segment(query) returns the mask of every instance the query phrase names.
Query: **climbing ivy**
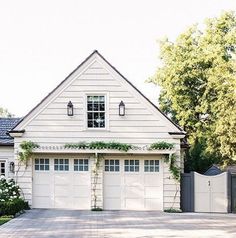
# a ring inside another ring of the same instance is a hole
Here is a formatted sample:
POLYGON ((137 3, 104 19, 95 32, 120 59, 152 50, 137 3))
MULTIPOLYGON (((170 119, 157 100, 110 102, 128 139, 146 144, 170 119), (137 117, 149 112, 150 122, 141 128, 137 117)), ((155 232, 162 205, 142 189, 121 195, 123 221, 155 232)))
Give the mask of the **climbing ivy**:
POLYGON ((34 149, 39 148, 39 145, 38 144, 31 141, 23 141, 19 146, 21 150, 18 155, 19 161, 24 163, 27 166, 28 161, 30 158, 32 154, 34 149))
POLYGON ((173 179, 174 179, 179 182, 180 180, 180 171, 181 171, 180 167, 176 164, 177 162, 177 156, 174 154, 170 154, 172 155, 167 156, 169 155, 166 155, 165 160, 166 163, 169 163, 169 169, 172 175, 173 179))
POLYGON ((133 145, 117 142, 111 142, 97 141, 93 141, 95 142, 86 143, 88 142, 70 143, 65 145, 65 148, 78 149, 93 149, 91 150, 98 149, 112 149, 116 150, 125 151, 126 152, 134 147, 133 145))
POLYGON ((153 150, 168 149, 172 149, 174 148, 174 144, 173 143, 169 143, 164 141, 159 141, 161 142, 156 142, 151 144, 148 148, 148 150, 153 150))

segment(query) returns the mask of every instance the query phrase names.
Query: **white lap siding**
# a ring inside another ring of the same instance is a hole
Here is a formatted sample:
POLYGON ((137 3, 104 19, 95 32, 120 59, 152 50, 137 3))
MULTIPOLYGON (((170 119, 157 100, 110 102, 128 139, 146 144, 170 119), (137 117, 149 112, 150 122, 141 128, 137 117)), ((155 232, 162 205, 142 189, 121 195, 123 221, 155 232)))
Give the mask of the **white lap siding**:
POLYGON ((12 178, 14 175, 15 174, 10 171, 10 163, 13 162, 14 162, 14 146, 0 146, 0 160, 6 161, 5 168, 6 172, 6 176, 10 178, 12 178))
MULTIPOLYGON (((18 129, 25 129, 25 132, 21 138, 15 138, 15 158, 17 159, 16 153, 20 142, 30 140, 41 145, 63 145, 67 143, 74 143, 82 141, 118 141, 124 143, 128 143, 139 146, 145 146, 158 141, 165 141, 170 143, 174 143, 178 154, 180 150, 180 139, 174 139, 168 132, 179 130, 149 103, 131 86, 116 73, 115 73, 103 62, 95 57, 91 57, 86 64, 82 72, 72 75, 68 84, 64 83, 64 89, 58 92, 52 99, 48 99, 32 113, 32 118, 23 127, 18 129), (86 94, 94 95, 101 93, 107 95, 107 122, 108 128, 105 130, 86 130, 86 94), (126 116, 120 117, 118 109, 121 99, 125 104, 126 116), (70 100, 74 106, 74 116, 70 117, 67 114, 67 104, 70 100)), ((32 175, 31 166, 28 166, 25 172, 21 171, 22 167, 18 173, 22 175, 18 179, 27 199, 31 202, 32 196, 32 175)), ((164 208, 170 206, 173 197, 175 193, 175 186, 173 186, 168 169, 164 167, 164 208)), ((179 207, 179 200, 177 199, 176 207, 179 207)))

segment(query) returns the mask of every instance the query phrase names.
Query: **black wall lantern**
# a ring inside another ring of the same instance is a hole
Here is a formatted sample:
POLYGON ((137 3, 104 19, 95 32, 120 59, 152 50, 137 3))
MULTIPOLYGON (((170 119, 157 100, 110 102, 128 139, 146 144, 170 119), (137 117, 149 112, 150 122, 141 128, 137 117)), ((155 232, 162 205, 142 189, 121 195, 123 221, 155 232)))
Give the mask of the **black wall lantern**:
POLYGON ((69 116, 73 116, 74 114, 73 109, 73 105, 71 101, 69 101, 69 103, 67 105, 67 115, 69 116))
POLYGON ((14 173, 15 169, 15 165, 14 162, 10 162, 10 172, 14 173))
POLYGON ((125 116, 125 105, 123 101, 121 101, 119 105, 119 116, 125 116))

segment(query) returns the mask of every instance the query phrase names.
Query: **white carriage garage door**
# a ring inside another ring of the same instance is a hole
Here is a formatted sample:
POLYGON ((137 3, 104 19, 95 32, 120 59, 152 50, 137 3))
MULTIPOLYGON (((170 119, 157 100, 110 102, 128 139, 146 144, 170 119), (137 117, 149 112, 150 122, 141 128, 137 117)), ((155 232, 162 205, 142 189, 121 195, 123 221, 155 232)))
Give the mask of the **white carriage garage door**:
POLYGON ((33 166, 33 199, 32 204, 34 208, 52 208, 75 209, 91 209, 91 198, 90 189, 91 185, 90 178, 89 159, 80 159, 44 158, 35 158, 33 166))
POLYGON ((163 210, 163 176, 162 161, 155 157, 146 157, 146 158, 138 156, 139 157, 131 157, 126 159, 111 158, 104 160, 104 209, 111 210, 163 210))

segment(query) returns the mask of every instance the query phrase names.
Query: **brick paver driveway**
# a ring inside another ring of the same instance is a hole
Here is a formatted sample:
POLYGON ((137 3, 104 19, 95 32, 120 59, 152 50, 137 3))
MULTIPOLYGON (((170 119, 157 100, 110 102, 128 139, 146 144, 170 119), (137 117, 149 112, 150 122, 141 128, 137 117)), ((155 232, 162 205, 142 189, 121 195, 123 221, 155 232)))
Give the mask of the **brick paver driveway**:
POLYGON ((109 238, 113 237, 126 238, 141 237, 145 238, 154 237, 162 238, 167 237, 194 237, 198 238, 205 237, 212 237, 216 238, 221 237, 227 238, 236 237, 236 214, 230 214, 169 214, 161 212, 118 211, 105 211, 101 212, 81 211, 59 210, 45 210, 35 209, 27 212, 19 217, 14 219, 0 227, 0 237, 24 238, 33 237, 55 237, 59 238, 70 237, 74 237, 78 238, 83 237, 93 238, 98 237, 104 237, 109 238))

